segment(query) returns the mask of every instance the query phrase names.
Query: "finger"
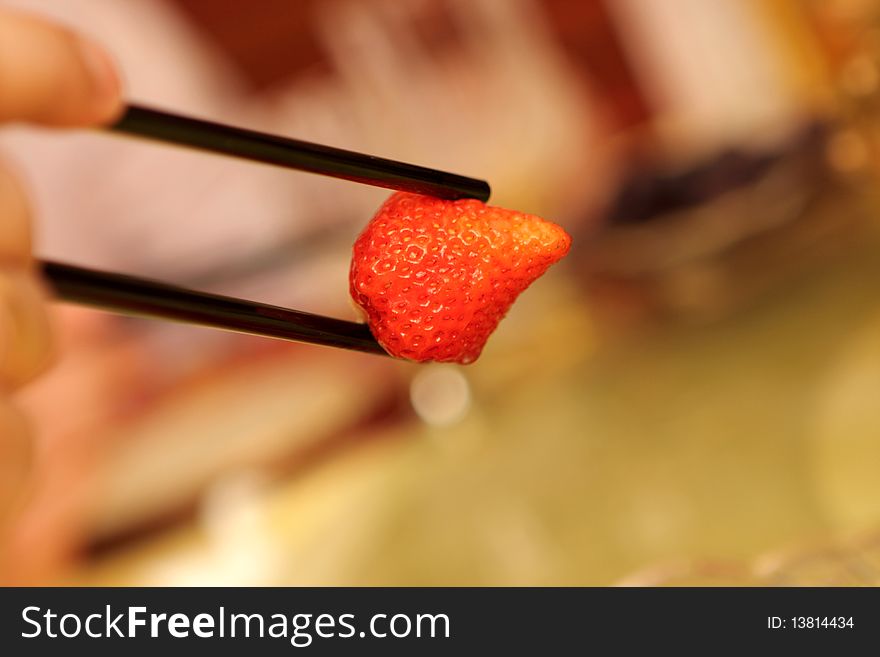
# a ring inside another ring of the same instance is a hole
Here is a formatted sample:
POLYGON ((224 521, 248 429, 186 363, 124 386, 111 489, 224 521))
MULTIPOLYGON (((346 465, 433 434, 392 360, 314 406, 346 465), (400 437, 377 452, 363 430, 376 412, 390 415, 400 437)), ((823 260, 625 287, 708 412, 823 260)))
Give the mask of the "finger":
POLYGON ((31 241, 28 204, 25 195, 13 174, 0 165, 0 266, 21 267, 27 266, 31 260, 31 241))
POLYGON ((33 457, 33 445, 29 439, 30 429, 22 413, 7 401, 0 400, 0 536, 24 498, 25 488, 24 484, 31 468, 33 457))
POLYGON ((50 325, 46 306, 47 296, 34 274, 25 270, 9 269, 0 271, 0 390, 10 390, 18 388, 38 374, 49 364, 52 354, 50 325))
POLYGON ((40 19, 8 10, 0 10, 0 121, 26 121, 58 126, 90 125, 110 121, 121 111, 120 82, 110 58, 100 47, 64 28, 40 19))

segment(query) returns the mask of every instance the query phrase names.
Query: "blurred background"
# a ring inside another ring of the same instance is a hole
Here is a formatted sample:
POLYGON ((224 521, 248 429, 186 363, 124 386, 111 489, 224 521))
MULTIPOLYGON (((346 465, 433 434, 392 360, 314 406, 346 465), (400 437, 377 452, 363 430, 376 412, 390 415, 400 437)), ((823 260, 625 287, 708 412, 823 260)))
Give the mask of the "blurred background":
MULTIPOLYGON (((20 394, 37 433, 30 488, 4 547, 3 582, 144 585, 468 585, 880 584, 880 3, 870 0, 266 0, 0 0, 65 22, 105 43, 118 59, 131 100, 171 110, 485 178, 493 185, 492 203, 538 214, 565 226, 575 239, 571 255, 523 295, 475 365, 414 365, 375 357, 112 315, 61 305, 54 308, 59 357, 54 369, 20 394)), ((23 173, 34 198, 39 255, 351 319, 347 280, 351 244, 388 192, 348 183, 94 133, 66 133, 17 128, 0 133, 0 149, 23 173)))

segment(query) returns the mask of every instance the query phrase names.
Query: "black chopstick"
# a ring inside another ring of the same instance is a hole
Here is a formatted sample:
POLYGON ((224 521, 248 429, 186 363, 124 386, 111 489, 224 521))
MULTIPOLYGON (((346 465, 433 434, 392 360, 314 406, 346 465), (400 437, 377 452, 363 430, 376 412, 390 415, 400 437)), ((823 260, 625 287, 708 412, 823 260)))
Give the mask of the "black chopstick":
POLYGON ((474 198, 486 202, 491 194, 488 182, 437 170, 340 149, 168 113, 131 104, 120 120, 110 127, 114 131, 228 155, 334 177, 390 189, 408 191, 448 199, 474 198))
POLYGON ((224 296, 197 292, 174 286, 130 276, 93 270, 70 265, 44 261, 42 265, 43 274, 60 299, 116 312, 200 325, 248 334, 321 345, 377 354, 387 355, 372 335, 366 325, 224 296))

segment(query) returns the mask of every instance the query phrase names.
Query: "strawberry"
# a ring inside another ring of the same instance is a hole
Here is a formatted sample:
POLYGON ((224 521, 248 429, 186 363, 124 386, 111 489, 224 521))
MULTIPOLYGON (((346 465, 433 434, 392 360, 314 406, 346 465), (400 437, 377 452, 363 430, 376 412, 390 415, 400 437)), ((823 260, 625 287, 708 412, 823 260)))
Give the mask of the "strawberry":
POLYGON ((371 331, 383 348, 394 356, 413 360, 470 363, 478 358, 486 342, 519 294, 569 251, 571 239, 562 228, 536 216, 490 206, 476 200, 447 201, 411 193, 397 192, 387 200, 354 244, 350 275, 350 291, 355 302, 365 311, 371 331))

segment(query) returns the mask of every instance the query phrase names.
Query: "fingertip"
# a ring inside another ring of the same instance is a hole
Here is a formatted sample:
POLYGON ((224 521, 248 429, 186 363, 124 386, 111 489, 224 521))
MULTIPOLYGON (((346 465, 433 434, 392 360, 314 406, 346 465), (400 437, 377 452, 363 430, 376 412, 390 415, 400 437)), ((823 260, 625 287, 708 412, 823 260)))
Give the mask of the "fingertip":
POLYGON ((37 277, 31 272, 14 269, 0 270, 0 390, 15 390, 49 367, 55 356, 51 322, 47 308, 48 295, 37 277))
POLYGON ((112 58, 106 50, 91 40, 57 24, 29 15, 0 9, 0 121, 29 122, 58 127, 86 127, 110 122, 123 111, 120 77, 112 58))
POLYGON ((30 207, 25 193, 22 188, 21 182, 4 163, 0 160, 0 267, 27 267, 31 265, 32 257, 31 252, 32 246, 30 224, 30 207))
POLYGON ((33 468, 34 457, 34 445, 31 435, 31 427, 24 415, 7 400, 0 399, 0 538, 9 526, 10 521, 21 508, 27 492, 26 482, 33 468))

